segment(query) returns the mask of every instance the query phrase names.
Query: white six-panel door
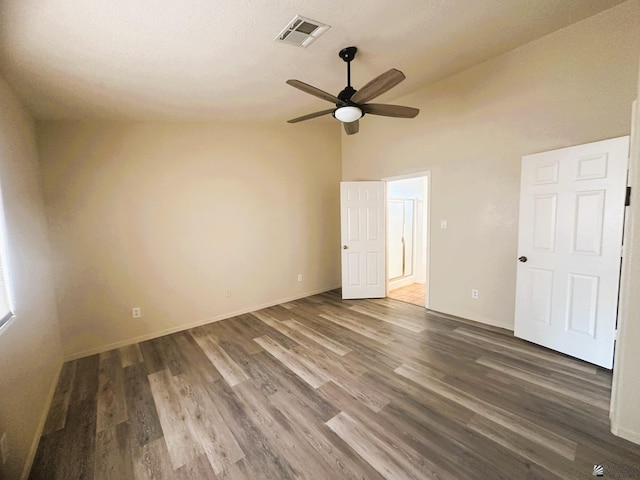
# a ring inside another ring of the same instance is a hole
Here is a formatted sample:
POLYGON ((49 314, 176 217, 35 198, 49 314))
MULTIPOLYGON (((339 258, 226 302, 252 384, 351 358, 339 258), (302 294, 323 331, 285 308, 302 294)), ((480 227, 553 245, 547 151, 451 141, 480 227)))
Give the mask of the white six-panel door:
POLYGON ((385 214, 386 202, 384 182, 341 182, 341 228, 342 250, 342 295, 344 299, 367 298, 383 298, 386 294, 385 256, 386 249, 385 236, 385 214))
POLYGON ((617 309, 628 157, 629 136, 522 157, 522 164, 515 325, 516 336, 607 368, 612 368, 617 309))

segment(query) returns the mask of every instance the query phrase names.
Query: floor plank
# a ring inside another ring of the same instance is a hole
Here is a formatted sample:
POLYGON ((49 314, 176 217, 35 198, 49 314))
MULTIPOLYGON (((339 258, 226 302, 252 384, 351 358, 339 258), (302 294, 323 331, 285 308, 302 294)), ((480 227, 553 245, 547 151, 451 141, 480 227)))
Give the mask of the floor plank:
POLYGON ((397 451, 391 442, 385 441, 377 436, 363 424, 354 419, 345 412, 341 412, 326 424, 335 432, 352 448, 381 474, 384 478, 400 480, 411 480, 434 479, 438 478, 435 474, 431 474, 405 458, 404 452, 397 451))
POLYGON ((149 375, 149 383, 157 409, 158 415, 173 468, 176 469, 204 454, 204 450, 198 439, 197 433, 188 419, 187 407, 181 401, 179 387, 172 376, 169 370, 162 370, 149 375))
POLYGON ((231 465, 244 458, 244 454, 228 427, 225 423, 217 409, 214 400, 197 384, 192 385, 181 377, 174 377, 175 384, 178 388, 180 395, 180 402, 185 408, 187 415, 186 421, 190 426, 191 431, 195 432, 198 440, 203 449, 211 467, 216 474, 220 473, 231 465))
POLYGON ((120 350, 121 364, 123 368, 140 363, 144 361, 141 350, 140 349, 139 344, 133 344, 121 348, 120 350))
POLYGON ((362 305, 354 305, 349 308, 353 311, 358 312, 383 321, 393 325, 398 326, 414 333, 422 333, 426 328, 423 321, 422 322, 416 321, 410 318, 405 318, 394 315, 384 314, 378 313, 372 309, 362 305))
POLYGON ((121 423, 105 428, 97 433, 95 463, 95 477, 107 479, 130 479, 134 477, 130 444, 129 423, 121 423))
POLYGON ((137 363, 139 364, 128 366, 124 370, 125 393, 127 408, 127 413, 132 425, 131 432, 132 441, 135 446, 143 446, 163 436, 155 404, 148 380, 147 373, 144 363, 137 363))
POLYGON ((68 362, 63 365, 48 415, 45 426, 43 430, 43 435, 46 435, 57 430, 63 429, 65 426, 68 409, 71 397, 71 393, 73 386, 77 362, 68 362))
POLYGON ((169 459, 169 455, 164 438, 161 437, 139 447, 132 448, 133 453, 132 458, 135 480, 172 480, 175 476, 169 459))
POLYGON ((381 333, 376 329, 363 322, 356 320, 345 314, 340 315, 324 314, 320 314, 321 318, 332 322, 341 327, 347 328, 358 334, 387 346, 392 340, 387 336, 381 333))
POLYGON ((196 341, 210 361, 216 368, 231 387, 239 384, 248 379, 248 377, 244 371, 238 366, 220 346, 211 339, 206 337, 196 337, 196 341))
POLYGON ((99 355, 94 355, 77 360, 75 369, 76 373, 73 378, 73 385, 70 398, 70 402, 75 403, 90 399, 95 399, 99 381, 97 373, 99 366, 99 355))
POLYGON ((300 356, 293 354, 277 342, 266 335, 253 340, 292 371, 311 386, 316 388, 325 383, 329 380, 316 365, 300 356))
POLYGON ((99 385, 97 401, 97 432, 101 432, 127 420, 128 416, 126 405, 122 364, 118 350, 114 350, 100 354, 99 381, 99 385))
POLYGON ((305 326, 293 319, 291 319, 283 322, 286 326, 298 332, 325 348, 341 356, 344 356, 352 351, 338 342, 323 334, 305 326))

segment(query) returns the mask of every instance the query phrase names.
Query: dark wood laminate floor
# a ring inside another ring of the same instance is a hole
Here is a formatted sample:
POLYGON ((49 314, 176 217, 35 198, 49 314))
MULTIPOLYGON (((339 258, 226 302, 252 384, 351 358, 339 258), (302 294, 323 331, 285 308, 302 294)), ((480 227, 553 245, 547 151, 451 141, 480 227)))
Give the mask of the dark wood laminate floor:
POLYGON ((343 301, 337 292, 330 292, 64 364, 30 479, 394 479, 590 479, 594 463, 604 465, 606 478, 640 479, 640 447, 610 434, 608 416, 611 373, 514 338, 507 332, 430 313, 423 308, 390 299, 343 301))

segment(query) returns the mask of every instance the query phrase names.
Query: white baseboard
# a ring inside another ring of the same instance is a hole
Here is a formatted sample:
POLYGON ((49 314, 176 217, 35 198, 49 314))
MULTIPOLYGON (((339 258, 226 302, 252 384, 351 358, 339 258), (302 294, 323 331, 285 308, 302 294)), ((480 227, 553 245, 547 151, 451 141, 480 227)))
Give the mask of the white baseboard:
POLYGON ((614 418, 611 423, 611 432, 615 435, 630 441, 636 444, 640 444, 640 432, 633 430, 631 430, 623 426, 619 426, 614 414, 614 418))
POLYGON ((20 479, 24 480, 28 479, 42 434, 54 396, 61 372, 64 360, 59 363, 59 365, 56 373, 50 386, 47 398, 46 406, 41 413, 35 435, 28 453, 20 479))
POLYGON ((452 319, 456 320, 456 319, 473 322, 480 324, 484 324, 493 327, 499 328, 513 332, 513 325, 507 325, 497 322, 485 319, 481 319, 468 317, 464 317, 457 315, 444 312, 440 312, 432 309, 427 309, 429 313, 446 318, 452 319))
POLYGON ((82 351, 65 356, 64 361, 68 361, 75 360, 130 345, 186 330, 207 324, 219 321, 266 308, 288 302, 340 288, 340 284, 331 287, 303 293, 289 297, 279 299, 259 305, 256 305, 231 312, 226 312, 217 316, 198 320, 194 322, 147 334, 102 346, 92 349, 82 351))

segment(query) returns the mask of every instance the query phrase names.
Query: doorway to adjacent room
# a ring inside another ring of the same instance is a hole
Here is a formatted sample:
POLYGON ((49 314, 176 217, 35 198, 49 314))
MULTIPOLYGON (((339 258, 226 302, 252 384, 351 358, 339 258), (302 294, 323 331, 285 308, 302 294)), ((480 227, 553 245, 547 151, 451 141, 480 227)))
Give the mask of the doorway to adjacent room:
POLYGON ((428 303, 428 277, 429 203, 429 171, 397 177, 387 178, 387 234, 387 294, 391 298, 426 307, 428 303))

